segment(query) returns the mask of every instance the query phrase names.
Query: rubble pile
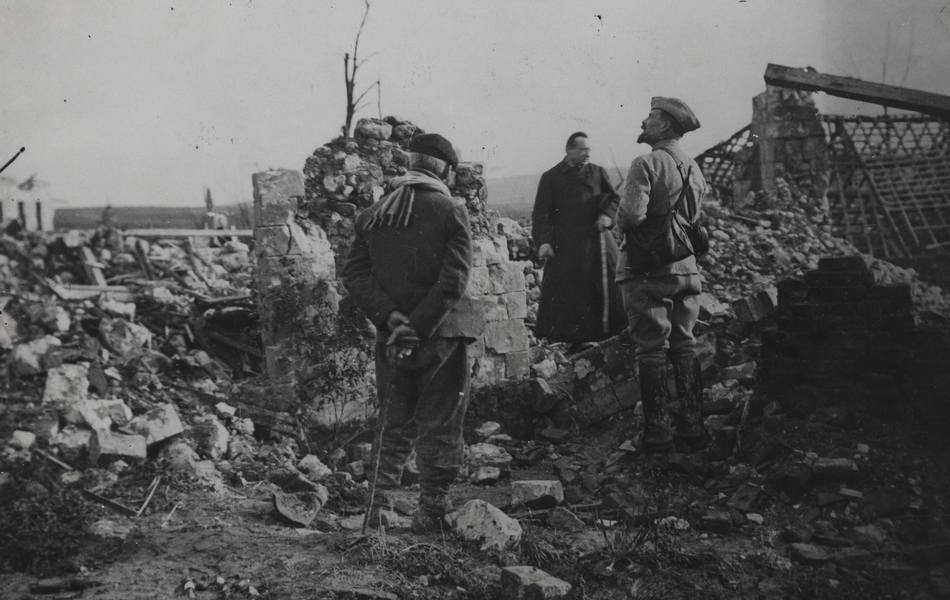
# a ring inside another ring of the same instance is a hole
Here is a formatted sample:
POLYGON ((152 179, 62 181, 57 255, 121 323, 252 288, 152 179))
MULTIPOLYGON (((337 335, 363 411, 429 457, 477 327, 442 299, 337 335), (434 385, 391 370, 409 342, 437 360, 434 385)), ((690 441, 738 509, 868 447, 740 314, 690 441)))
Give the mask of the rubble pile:
MULTIPOLYGON (((359 212, 389 192, 389 182, 395 177, 406 174, 409 163, 408 145, 412 136, 425 131, 408 121, 391 116, 382 119, 360 119, 356 124, 352 138, 339 137, 315 150, 306 160, 304 170, 306 198, 298 210, 298 218, 315 222, 323 228, 337 256, 337 266, 339 271, 353 236, 353 223, 359 212)), ((487 195, 481 164, 461 162, 454 178, 447 183, 454 196, 464 201, 468 209, 473 232, 476 236, 490 233, 485 206, 487 195)))

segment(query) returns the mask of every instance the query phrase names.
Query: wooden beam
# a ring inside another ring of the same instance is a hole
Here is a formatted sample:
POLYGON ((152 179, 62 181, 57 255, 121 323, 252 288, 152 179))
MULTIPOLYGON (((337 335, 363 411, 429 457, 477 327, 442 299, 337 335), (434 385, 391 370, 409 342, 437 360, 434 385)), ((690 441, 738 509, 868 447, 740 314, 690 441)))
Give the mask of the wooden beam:
POLYGON ((157 229, 128 229, 119 231, 120 235, 124 236, 170 238, 179 237, 254 237, 254 231, 253 229, 242 230, 184 229, 157 229))
POLYGON ((855 78, 823 74, 810 69, 795 68, 773 64, 768 64, 764 77, 767 84, 782 87, 810 91, 819 91, 836 96, 891 107, 910 110, 950 119, 950 97, 943 95, 889 85, 866 82, 855 78))

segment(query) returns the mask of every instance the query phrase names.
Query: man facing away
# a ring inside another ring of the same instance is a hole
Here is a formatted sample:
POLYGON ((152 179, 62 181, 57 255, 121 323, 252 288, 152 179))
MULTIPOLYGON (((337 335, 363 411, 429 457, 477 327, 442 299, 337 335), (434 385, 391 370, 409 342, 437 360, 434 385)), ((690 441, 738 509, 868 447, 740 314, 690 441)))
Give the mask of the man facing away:
POLYGON ((687 105, 676 98, 653 97, 649 115, 642 123, 638 143, 648 143, 653 151, 635 159, 630 166, 617 216, 618 225, 625 234, 625 250, 620 257, 617 274, 636 345, 642 403, 645 423, 640 448, 643 452, 667 452, 674 446, 674 439, 693 451, 701 449, 707 441, 701 413, 702 393, 701 368, 695 349, 693 330, 699 311, 698 296, 701 292, 700 277, 695 255, 644 272, 635 268, 631 264, 643 264, 639 256, 629 253, 649 252, 632 241, 631 234, 656 228, 668 215, 671 204, 679 200, 686 181, 692 191, 676 209, 681 215, 693 215, 693 223, 698 217, 706 185, 698 165, 680 148, 679 141, 685 133, 699 128, 699 121, 687 105), (668 405, 670 401, 668 355, 671 360, 679 403, 672 435, 668 405), (695 206, 683 206, 691 200, 695 206))
POLYGON ((451 143, 439 134, 421 134, 410 140, 410 171, 392 181, 393 191, 358 216, 355 225, 355 237, 343 269, 343 283, 348 292, 377 328, 376 361, 377 392, 384 417, 376 426, 382 429, 376 496, 369 523, 380 525, 380 508, 391 507, 391 491, 400 485, 403 468, 414 445, 420 477, 419 510, 413 520, 413 529, 422 532, 440 530, 443 516, 452 509, 447 494, 461 467, 463 448, 462 428, 471 384, 467 345, 481 334, 485 320, 466 292, 472 260, 471 236, 466 206, 452 198, 444 182, 459 163, 451 143))
POLYGON ((545 261, 536 328, 536 334, 554 341, 571 342, 575 347, 586 342, 599 341, 618 333, 626 327, 627 319, 622 306, 622 298, 614 277, 617 258, 617 244, 610 232, 620 199, 603 168, 589 162, 590 148, 586 134, 577 131, 568 138, 565 158, 541 176, 532 215, 532 236, 538 247, 539 259, 545 261), (603 301, 606 287, 607 302, 603 301))

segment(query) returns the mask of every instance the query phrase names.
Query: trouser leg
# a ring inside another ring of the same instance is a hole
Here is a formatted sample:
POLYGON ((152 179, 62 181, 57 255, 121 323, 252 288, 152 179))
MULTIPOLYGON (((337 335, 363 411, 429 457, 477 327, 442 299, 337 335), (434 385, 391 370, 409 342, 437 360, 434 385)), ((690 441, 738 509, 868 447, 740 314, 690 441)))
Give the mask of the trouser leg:
POLYGON ((419 393, 415 416, 418 433, 416 441, 416 461, 420 475, 420 508, 432 513, 444 513, 447 506, 447 495, 460 470, 463 457, 463 427, 470 385, 467 345, 463 340, 449 339, 445 340, 433 340, 433 363, 422 375, 419 381, 419 393))

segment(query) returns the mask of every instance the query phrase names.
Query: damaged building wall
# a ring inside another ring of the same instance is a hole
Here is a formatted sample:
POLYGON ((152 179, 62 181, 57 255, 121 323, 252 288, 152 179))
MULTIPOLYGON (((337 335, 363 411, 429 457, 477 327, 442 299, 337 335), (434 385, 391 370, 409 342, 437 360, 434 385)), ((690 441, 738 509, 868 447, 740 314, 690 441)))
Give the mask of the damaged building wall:
POLYGON ((36 180, 32 178, 23 183, 18 184, 15 180, 5 177, 0 177, 0 224, 5 224, 18 219, 27 231, 52 231, 55 211, 49 192, 49 185, 45 182, 36 180))
MULTIPOLYGON (((269 392, 252 402, 267 409, 285 412, 305 411, 312 425, 327 427, 366 419, 373 396, 372 326, 348 300, 338 277, 354 235, 353 224, 359 213, 388 192, 390 180, 408 171, 408 140, 419 129, 411 123, 390 117, 383 121, 364 118, 357 123, 353 140, 340 138, 316 149, 306 162, 303 174, 295 171, 269 171, 253 177, 257 229, 258 287, 269 392)), ((471 355, 474 386, 526 376, 530 369, 529 336, 524 320, 528 314, 528 294, 525 273, 534 272, 532 262, 511 260, 508 240, 486 207, 487 193, 482 164, 462 163, 449 185, 454 197, 467 206, 473 233, 473 265, 468 293, 486 310, 486 333, 472 345, 471 355)))

